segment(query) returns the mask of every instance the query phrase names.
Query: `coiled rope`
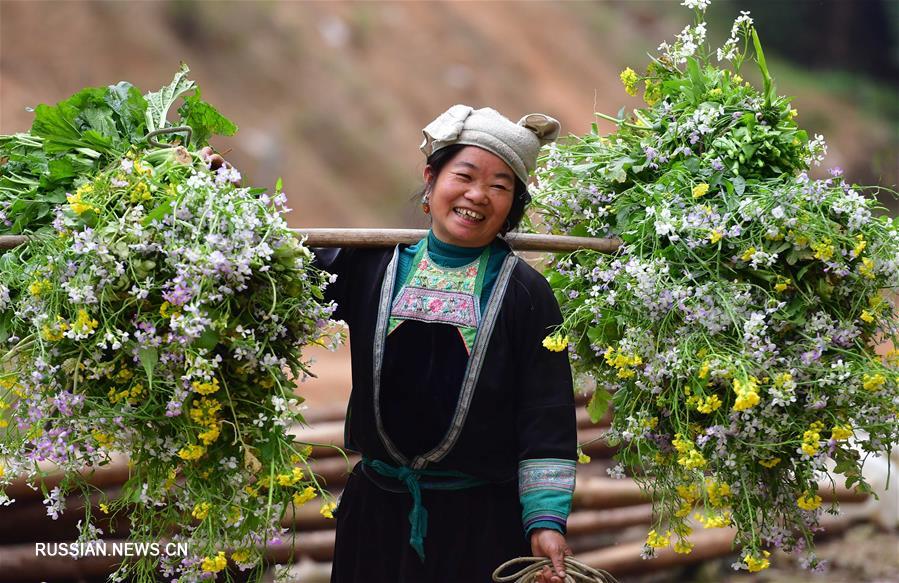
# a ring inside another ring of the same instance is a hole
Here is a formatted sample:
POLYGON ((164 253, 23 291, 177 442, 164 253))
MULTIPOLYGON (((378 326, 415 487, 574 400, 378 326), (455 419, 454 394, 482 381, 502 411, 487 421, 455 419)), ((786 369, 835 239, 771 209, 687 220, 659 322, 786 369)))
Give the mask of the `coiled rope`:
MULTIPOLYGON (((547 566, 552 566, 551 560, 544 557, 518 557, 504 563, 494 571, 492 578, 495 583, 535 583, 540 572, 547 566), (521 564, 528 564, 524 568, 510 575, 504 575, 499 574, 509 568, 521 564)), ((564 583, 619 583, 609 572, 593 568, 569 556, 563 558, 566 574, 564 583)))

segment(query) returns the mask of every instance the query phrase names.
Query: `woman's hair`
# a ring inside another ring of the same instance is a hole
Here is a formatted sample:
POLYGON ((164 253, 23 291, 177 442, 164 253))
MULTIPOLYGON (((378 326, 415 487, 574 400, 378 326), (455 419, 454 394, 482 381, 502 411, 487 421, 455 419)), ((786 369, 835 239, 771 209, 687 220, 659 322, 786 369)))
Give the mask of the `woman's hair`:
MULTIPOLYGON (((500 232, 503 235, 517 228, 523 218, 526 207, 532 201, 526 185, 516 175, 514 188, 513 201, 507 218, 500 232)), ((462 149, 467 146, 464 144, 454 144, 438 150, 428 157, 426 163, 431 166, 435 180, 440 174, 444 166, 462 149)), ((420 200, 428 192, 430 185, 425 183, 414 195, 420 200)))

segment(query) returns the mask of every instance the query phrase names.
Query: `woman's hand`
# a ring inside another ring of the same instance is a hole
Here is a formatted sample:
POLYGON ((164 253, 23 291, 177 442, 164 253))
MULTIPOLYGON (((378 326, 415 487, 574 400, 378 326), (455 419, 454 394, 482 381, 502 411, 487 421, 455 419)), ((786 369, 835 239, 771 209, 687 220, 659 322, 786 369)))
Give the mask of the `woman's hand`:
POLYGON ((567 544, 563 534, 553 529, 547 529, 537 528, 532 531, 530 537, 532 556, 549 558, 552 562, 553 570, 547 566, 542 570, 537 579, 537 583, 564 583, 565 572, 564 568, 563 557, 573 555, 567 544))

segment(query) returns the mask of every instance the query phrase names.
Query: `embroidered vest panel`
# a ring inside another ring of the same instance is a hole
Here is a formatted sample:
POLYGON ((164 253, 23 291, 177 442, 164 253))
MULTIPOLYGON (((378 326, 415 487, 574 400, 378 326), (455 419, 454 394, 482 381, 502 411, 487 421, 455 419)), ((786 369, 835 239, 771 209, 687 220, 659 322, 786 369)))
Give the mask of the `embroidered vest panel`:
POLYGON ((412 268, 391 306, 387 333, 389 335, 403 323, 411 320, 432 324, 447 324, 457 329, 469 354, 476 338, 481 319, 480 300, 490 249, 486 247, 477 259, 466 265, 453 268, 440 266, 429 256, 425 239, 416 254, 412 268))

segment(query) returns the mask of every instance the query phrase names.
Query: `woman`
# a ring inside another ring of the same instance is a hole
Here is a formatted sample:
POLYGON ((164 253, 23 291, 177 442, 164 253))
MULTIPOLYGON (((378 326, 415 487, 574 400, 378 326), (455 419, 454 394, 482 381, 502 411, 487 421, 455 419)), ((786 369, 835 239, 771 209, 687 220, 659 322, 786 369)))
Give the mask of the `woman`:
POLYGON ((559 307, 545 279, 512 252, 500 235, 516 228, 530 199, 525 186, 540 147, 558 137, 559 122, 543 114, 531 114, 515 124, 492 109, 455 105, 425 128, 423 209, 432 219, 428 236, 414 245, 385 250, 351 249, 317 251, 319 265, 338 276, 326 292, 339 305, 334 317, 348 322, 351 337, 353 389, 347 413, 345 447, 361 453, 364 459, 353 469, 336 511, 337 531, 331 583, 366 582, 392 583, 489 582, 494 569, 510 558, 531 555, 552 557, 555 574, 547 567, 541 574, 542 583, 563 583, 563 556, 570 553, 563 536, 575 482, 576 426, 571 375, 566 353, 544 349, 541 342, 561 319, 559 307))

